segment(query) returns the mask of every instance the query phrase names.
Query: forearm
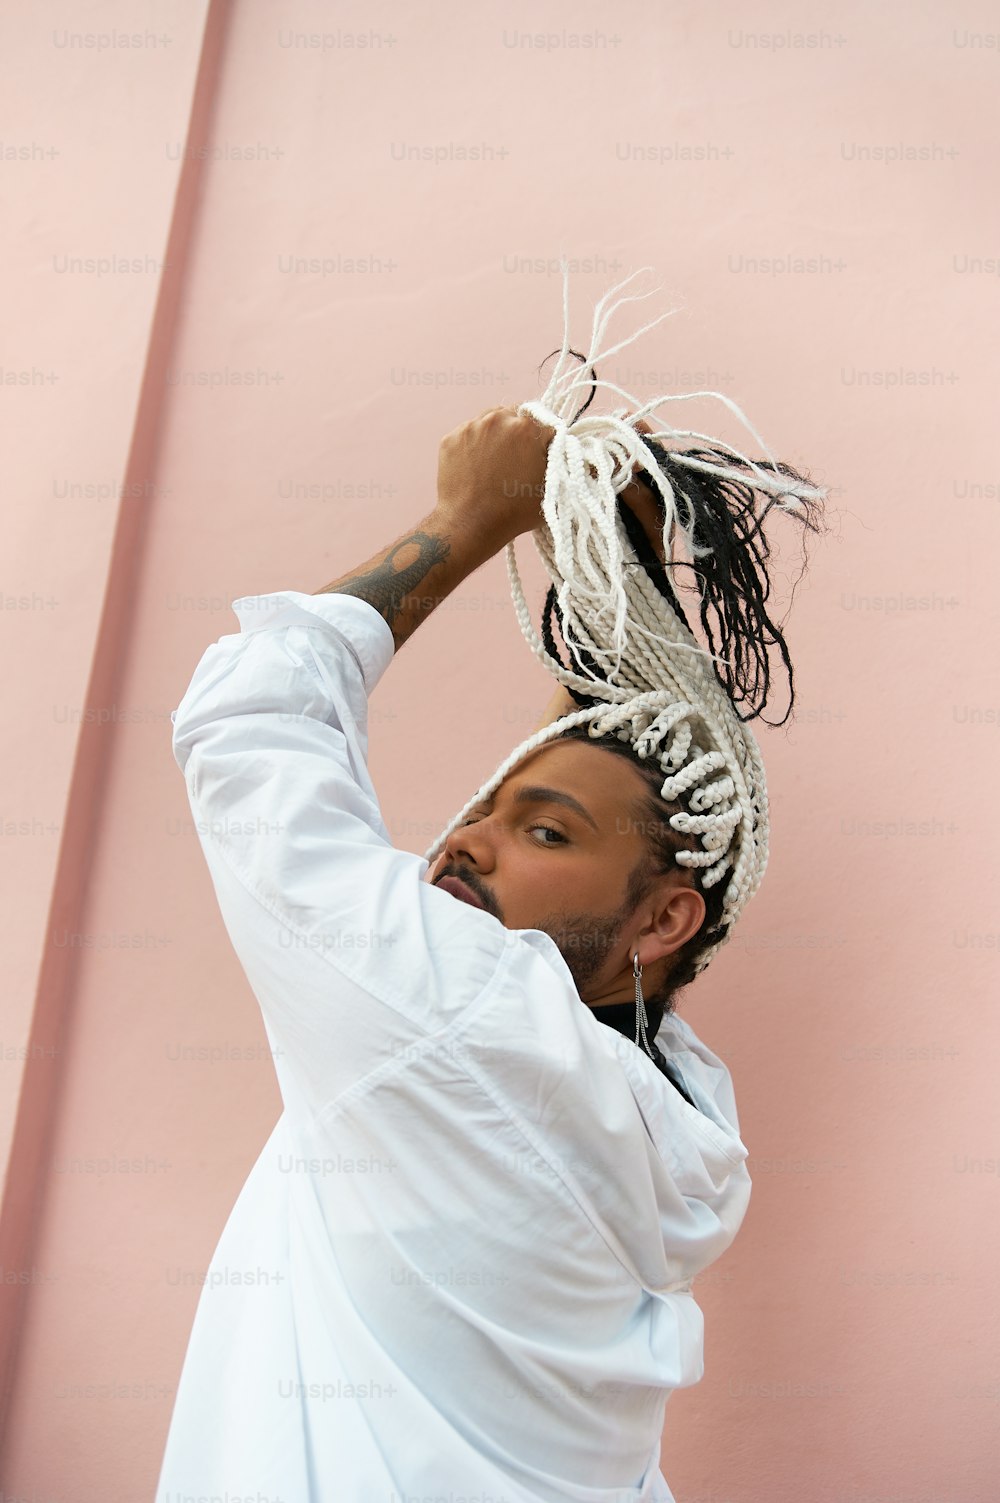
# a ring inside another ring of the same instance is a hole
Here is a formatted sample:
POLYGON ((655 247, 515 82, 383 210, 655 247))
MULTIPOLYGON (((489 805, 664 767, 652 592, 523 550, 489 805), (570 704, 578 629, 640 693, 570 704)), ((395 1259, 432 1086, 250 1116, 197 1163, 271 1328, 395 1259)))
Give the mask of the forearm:
POLYGON ((561 683, 552 695, 538 723, 532 730, 537 731, 551 724, 555 721, 574 712, 580 707, 561 683))
POLYGON ((481 528, 470 527, 440 506, 363 564, 313 593, 348 593, 369 602, 390 626, 397 651, 435 607, 473 572, 503 547, 503 539, 489 537, 481 528))

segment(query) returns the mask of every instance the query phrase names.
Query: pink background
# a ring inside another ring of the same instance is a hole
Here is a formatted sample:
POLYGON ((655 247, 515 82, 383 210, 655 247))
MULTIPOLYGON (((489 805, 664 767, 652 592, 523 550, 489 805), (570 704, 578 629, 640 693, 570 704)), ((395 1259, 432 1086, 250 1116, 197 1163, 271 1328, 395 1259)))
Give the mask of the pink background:
MULTIPOLYGON (((680 1503, 968 1503, 993 1497, 1000 1398, 996 1286, 1000 1143, 997 1115, 997 752, 998 349, 997 8, 981 3, 801 8, 777 3, 464 6, 174 1, 14 3, 0 13, 6 263, 2 353, 4 883, 0 1255, 6 1366, 3 1495, 45 1503, 151 1498, 202 1274, 239 1189, 280 1109, 262 1023, 220 921, 170 746, 170 718, 206 645, 238 627, 228 602, 248 592, 318 588, 363 561, 432 506, 439 438, 486 407, 538 395, 537 365, 561 340, 560 251, 590 264, 571 281, 576 340, 585 338, 594 299, 638 266, 662 292, 620 314, 621 335, 670 306, 682 311, 598 371, 642 397, 710 385, 737 399, 777 454, 831 487, 831 534, 815 542, 787 624, 800 698, 792 726, 760 733, 774 808, 770 872, 727 947, 682 1003, 682 1013, 732 1067, 755 1188, 747 1220, 731 1252, 697 1282, 707 1327, 705 1380, 669 1403, 662 1465, 680 1503)), ((372 704, 372 773, 394 841, 419 852, 540 716, 552 684, 520 638, 499 557, 440 608, 391 666, 372 704)), ((541 576, 527 539, 520 548, 537 620, 541 576)), ((735 440, 712 405, 699 419, 735 440)))

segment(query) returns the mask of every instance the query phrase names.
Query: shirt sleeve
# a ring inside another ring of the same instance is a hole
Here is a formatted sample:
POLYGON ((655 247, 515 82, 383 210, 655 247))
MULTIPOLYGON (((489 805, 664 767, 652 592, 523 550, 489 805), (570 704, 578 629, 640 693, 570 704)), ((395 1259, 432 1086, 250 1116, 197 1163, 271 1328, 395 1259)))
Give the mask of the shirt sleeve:
POLYGON ((392 846, 368 772, 368 699, 394 655, 392 632, 375 608, 354 596, 287 591, 238 599, 231 604, 242 628, 207 648, 177 709, 172 712, 174 756, 184 774, 195 825, 227 931, 262 1012, 285 1105, 303 1101, 314 1114, 377 1069, 444 1028, 480 997, 497 970, 508 941, 500 921, 421 880, 428 862, 392 846))

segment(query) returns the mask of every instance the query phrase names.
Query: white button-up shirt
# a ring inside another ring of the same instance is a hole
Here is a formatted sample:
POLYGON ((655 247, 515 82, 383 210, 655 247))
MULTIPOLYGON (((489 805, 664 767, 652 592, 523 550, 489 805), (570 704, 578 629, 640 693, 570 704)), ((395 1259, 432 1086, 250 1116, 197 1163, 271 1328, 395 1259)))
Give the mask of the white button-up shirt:
POLYGON ((262 1013, 284 1106, 223 1230, 195 1313, 159 1480, 157 1503, 204 1497, 272 1503, 670 1503, 658 1456, 668 1394, 703 1376, 703 1321, 690 1282, 731 1244, 751 1192, 728 1069, 678 1016, 665 1017, 656 1039, 698 1107, 691 1105, 633 1042, 602 1022, 581 1000, 555 942, 539 930, 515 930, 425 881, 426 859, 392 846, 367 769, 367 702, 394 654, 392 633, 376 609, 354 596, 283 591, 234 601, 241 630, 208 647, 173 718, 173 743, 225 925, 262 1013))

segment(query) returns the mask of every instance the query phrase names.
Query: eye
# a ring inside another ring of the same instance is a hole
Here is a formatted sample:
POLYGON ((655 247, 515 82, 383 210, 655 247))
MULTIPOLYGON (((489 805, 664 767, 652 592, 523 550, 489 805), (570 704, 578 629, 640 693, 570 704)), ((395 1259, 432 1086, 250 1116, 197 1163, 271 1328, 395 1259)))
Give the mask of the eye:
MULTIPOLYGON (((569 843, 562 832, 547 825, 537 823, 528 828, 531 830, 543 830, 556 837, 558 843, 569 843)), ((549 842, 540 842, 541 845, 552 844, 549 842)))
MULTIPOLYGON (((543 846, 561 843, 568 844, 568 839, 561 831, 545 824, 536 822, 528 828, 529 833, 535 830, 542 830, 555 837, 555 841, 533 842, 543 846)), ((477 823, 483 816, 472 815, 462 821, 461 828, 477 823)))

